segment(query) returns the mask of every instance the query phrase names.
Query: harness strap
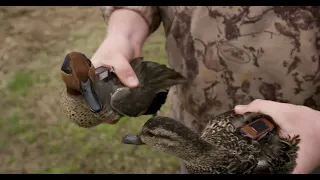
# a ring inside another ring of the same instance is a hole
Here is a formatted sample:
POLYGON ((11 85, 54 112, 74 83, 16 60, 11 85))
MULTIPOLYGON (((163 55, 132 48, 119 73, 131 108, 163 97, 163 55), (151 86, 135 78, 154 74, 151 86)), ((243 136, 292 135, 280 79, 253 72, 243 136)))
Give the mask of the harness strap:
POLYGON ((246 135, 255 140, 259 140, 262 138, 274 129, 275 127, 270 121, 265 118, 262 117, 262 118, 257 119, 241 128, 241 132, 246 135))

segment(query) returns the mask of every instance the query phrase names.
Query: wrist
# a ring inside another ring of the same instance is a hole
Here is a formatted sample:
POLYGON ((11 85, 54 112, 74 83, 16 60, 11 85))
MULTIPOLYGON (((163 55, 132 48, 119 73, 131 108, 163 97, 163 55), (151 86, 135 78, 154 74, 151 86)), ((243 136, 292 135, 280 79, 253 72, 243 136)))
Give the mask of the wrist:
POLYGON ((130 40, 122 36, 107 36, 109 37, 105 38, 97 50, 92 57, 91 60, 94 66, 94 67, 98 67, 107 63, 107 61, 120 58, 123 59, 123 58, 127 60, 128 61, 132 60, 133 58, 141 56, 141 47, 137 46, 134 46, 130 40))
POLYGON ((147 23, 143 17, 135 11, 124 9, 118 9, 112 13, 109 20, 109 24, 107 30, 107 34, 106 41, 108 41, 121 44, 121 46, 129 48, 133 53, 133 57, 141 56, 142 48, 144 43, 148 36, 149 31, 149 27, 147 23))

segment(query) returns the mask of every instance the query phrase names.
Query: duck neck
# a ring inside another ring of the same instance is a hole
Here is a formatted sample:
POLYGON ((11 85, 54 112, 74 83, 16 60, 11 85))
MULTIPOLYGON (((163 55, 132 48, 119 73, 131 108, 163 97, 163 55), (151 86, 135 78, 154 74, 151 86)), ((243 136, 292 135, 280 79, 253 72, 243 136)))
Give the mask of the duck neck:
POLYGON ((78 91, 71 88, 67 86, 66 89, 67 87, 67 93, 71 95, 81 95, 81 92, 78 91))

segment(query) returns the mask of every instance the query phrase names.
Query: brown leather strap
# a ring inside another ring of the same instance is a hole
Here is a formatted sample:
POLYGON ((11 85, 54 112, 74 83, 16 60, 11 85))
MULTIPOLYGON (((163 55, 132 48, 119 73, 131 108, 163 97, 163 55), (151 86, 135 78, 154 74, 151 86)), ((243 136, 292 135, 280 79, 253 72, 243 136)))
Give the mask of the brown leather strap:
POLYGON ((241 132, 255 140, 263 138, 268 132, 272 131, 275 127, 270 121, 265 118, 262 117, 262 118, 257 119, 241 128, 241 132))
POLYGON ((111 66, 101 66, 95 69, 95 73, 98 75, 100 80, 102 80, 110 76, 111 75, 109 74, 114 72, 114 68, 111 66))

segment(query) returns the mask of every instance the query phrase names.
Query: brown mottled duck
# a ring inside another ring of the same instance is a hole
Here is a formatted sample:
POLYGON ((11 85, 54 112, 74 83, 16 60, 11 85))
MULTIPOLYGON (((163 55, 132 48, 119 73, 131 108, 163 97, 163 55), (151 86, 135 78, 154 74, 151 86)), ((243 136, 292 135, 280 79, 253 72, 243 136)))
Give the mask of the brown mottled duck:
POLYGON ((285 173, 291 173, 296 165, 297 152, 299 149, 298 145, 300 141, 299 135, 292 137, 283 138, 278 135, 278 128, 269 116, 258 113, 247 113, 243 115, 237 114, 233 111, 229 111, 213 118, 207 125, 201 135, 196 134, 184 125, 177 121, 168 117, 153 117, 146 122, 139 133, 134 135, 127 135, 121 140, 126 144, 141 145, 145 144, 155 149, 181 158, 185 162, 188 173, 234 174, 255 174, 266 173, 270 174, 285 173))
POLYGON ((165 66, 155 62, 145 61, 141 58, 133 59, 130 64, 138 77, 139 82, 139 86, 135 88, 129 88, 124 86, 117 77, 115 73, 116 69, 112 67, 100 67, 96 69, 88 58, 84 54, 76 52, 72 52, 67 55, 61 68, 61 75, 62 79, 66 85, 62 91, 60 100, 62 108, 67 117, 80 126, 88 128, 96 126, 107 120, 114 120, 115 123, 123 116, 136 117, 142 115, 154 114, 160 109, 166 98, 169 88, 174 85, 183 83, 187 80, 181 74, 165 66))

